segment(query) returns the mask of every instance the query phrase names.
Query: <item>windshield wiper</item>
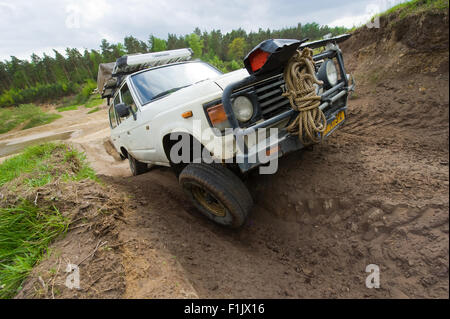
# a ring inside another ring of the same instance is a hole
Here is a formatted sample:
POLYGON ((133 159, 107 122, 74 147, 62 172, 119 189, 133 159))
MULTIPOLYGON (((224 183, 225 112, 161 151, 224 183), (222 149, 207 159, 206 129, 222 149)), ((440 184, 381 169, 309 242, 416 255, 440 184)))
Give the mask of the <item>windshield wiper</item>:
MULTIPOLYGON (((175 88, 165 91, 162 92, 153 97, 150 101, 161 98, 165 96, 173 93, 181 89, 192 85, 190 84, 188 85, 187 85, 175 88)), ((204 81, 209 80, 209 78, 202 80, 194 83, 194 85, 200 83, 204 81)))
POLYGON ((175 92, 190 85, 187 85, 183 86, 175 88, 165 91, 162 92, 153 97, 150 101, 152 101, 156 99, 160 98, 175 92))

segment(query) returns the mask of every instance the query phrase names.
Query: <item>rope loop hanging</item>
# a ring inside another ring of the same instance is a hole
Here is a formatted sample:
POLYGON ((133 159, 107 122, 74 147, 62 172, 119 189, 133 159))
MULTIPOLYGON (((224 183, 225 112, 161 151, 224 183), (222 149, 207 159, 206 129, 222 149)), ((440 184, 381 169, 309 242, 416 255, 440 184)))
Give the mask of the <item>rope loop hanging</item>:
POLYGON ((316 94, 316 89, 314 84, 323 85, 323 82, 318 80, 315 75, 315 63, 313 59, 313 50, 305 47, 302 51, 298 51, 289 61, 284 71, 284 77, 286 89, 283 95, 289 99, 292 108, 300 113, 297 117, 287 128, 291 134, 298 135, 300 140, 304 145, 308 145, 320 142, 321 138, 319 136, 323 137, 323 133, 327 126, 327 121, 323 112, 319 109, 321 97, 316 94))

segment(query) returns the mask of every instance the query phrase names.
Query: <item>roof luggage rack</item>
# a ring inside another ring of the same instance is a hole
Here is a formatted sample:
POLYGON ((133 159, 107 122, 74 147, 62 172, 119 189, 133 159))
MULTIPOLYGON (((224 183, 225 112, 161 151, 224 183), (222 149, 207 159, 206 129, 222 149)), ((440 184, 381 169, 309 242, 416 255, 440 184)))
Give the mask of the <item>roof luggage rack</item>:
POLYGON ((172 50, 158 52, 132 55, 129 55, 118 58, 115 63, 111 63, 101 64, 99 68, 98 79, 98 90, 101 91, 102 98, 111 98, 114 94, 116 89, 122 81, 124 76, 149 68, 173 63, 187 61, 191 59, 193 55, 192 49, 188 48, 172 50))

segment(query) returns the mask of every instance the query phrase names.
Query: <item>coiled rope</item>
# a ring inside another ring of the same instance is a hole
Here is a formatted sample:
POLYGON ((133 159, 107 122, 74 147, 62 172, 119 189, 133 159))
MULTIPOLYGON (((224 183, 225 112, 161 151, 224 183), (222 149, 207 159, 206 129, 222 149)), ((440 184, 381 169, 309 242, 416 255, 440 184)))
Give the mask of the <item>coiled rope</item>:
MULTIPOLYGON (((305 47, 302 51, 298 51, 289 61, 287 66, 284 71, 284 77, 286 89, 282 95, 289 98, 291 106, 294 110, 299 111, 297 118, 286 128, 291 134, 298 135, 300 140, 304 145, 308 145, 320 142, 321 139, 318 133, 323 133, 327 125, 327 121, 323 112, 319 109, 321 97, 316 94, 316 89, 313 84, 323 85, 323 82, 318 80, 315 75, 315 63, 313 59, 313 50, 305 47)), ((321 138, 324 135, 320 134, 321 138)))

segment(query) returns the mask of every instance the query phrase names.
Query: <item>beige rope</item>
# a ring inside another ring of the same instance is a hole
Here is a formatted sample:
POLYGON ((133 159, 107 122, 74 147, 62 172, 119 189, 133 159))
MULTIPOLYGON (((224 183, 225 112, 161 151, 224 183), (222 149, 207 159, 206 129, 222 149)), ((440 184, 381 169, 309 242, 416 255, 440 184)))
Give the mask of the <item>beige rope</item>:
POLYGON ((297 118, 287 128, 291 134, 298 135, 302 144, 307 145, 320 142, 320 138, 318 137, 318 133, 322 133, 326 130, 327 123, 325 115, 319 108, 321 97, 317 96, 314 84, 323 85, 322 81, 317 80, 314 67, 313 52, 311 48, 306 48, 301 51, 298 51, 289 61, 284 73, 284 78, 286 85, 286 92, 282 94, 289 98, 291 106, 294 110, 299 111, 297 118))

